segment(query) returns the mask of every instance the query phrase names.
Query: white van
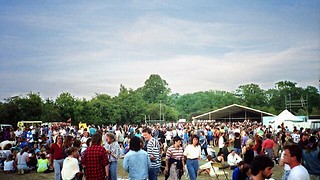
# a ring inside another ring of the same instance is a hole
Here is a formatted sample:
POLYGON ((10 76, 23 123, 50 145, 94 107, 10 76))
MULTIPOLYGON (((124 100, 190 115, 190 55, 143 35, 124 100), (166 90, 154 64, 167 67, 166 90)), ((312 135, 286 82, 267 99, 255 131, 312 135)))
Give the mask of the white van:
POLYGON ((6 127, 12 128, 12 125, 8 124, 0 124, 0 131, 2 131, 6 128, 8 128, 6 127))

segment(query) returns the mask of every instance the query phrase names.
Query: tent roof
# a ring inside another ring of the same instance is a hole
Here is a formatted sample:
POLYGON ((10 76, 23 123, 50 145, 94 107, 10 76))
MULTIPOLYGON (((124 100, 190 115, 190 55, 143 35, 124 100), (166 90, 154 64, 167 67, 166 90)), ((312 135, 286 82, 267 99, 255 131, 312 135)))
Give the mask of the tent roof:
POLYGON ((232 104, 232 105, 227 106, 204 114, 194 117, 194 119, 210 119, 209 117, 211 117, 211 119, 216 119, 221 118, 229 117, 230 114, 235 114, 245 111, 258 114, 262 114, 264 116, 276 116, 273 114, 269 113, 255 109, 240 105, 236 104, 232 104))
POLYGON ((300 122, 304 120, 302 119, 301 119, 295 116, 289 111, 287 109, 283 111, 279 114, 279 115, 272 119, 271 121, 296 121, 300 122))

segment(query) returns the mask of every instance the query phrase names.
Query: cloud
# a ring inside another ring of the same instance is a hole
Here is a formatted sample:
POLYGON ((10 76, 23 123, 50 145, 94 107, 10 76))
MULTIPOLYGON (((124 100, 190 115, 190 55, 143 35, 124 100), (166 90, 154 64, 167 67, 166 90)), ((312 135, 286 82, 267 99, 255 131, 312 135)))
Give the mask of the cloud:
POLYGON ((97 92, 118 95, 120 84, 133 89, 143 86, 145 80, 152 74, 158 74, 169 83, 170 87, 174 93, 187 93, 213 89, 233 91, 240 85, 251 83, 259 84, 264 88, 271 88, 278 80, 287 80, 296 81, 301 86, 310 85, 318 86, 319 74, 319 28, 315 25, 319 24, 319 10, 315 10, 309 15, 309 9, 304 6, 292 6, 279 4, 275 6, 256 3, 252 5, 245 4, 240 7, 233 5, 201 4, 186 5, 166 3, 147 3, 143 8, 139 2, 135 2, 128 4, 100 4, 86 3, 56 4, 45 11, 35 7, 11 6, 8 11, 2 11, 0 21, 4 28, 0 32, 0 82, 3 86, 0 92, 0 98, 31 91, 38 91, 46 97, 53 97, 62 92, 68 91, 76 96, 90 98, 97 92), (220 9, 227 6, 228 12, 220 9), (280 10, 277 14, 274 9, 280 10))

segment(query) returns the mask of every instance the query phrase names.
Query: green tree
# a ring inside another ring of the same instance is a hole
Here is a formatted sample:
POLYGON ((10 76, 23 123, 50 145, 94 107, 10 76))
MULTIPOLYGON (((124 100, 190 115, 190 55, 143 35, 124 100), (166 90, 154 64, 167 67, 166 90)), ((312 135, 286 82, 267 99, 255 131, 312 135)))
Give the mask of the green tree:
POLYGON ((170 100, 169 99, 169 94, 171 91, 166 81, 162 79, 159 75, 153 74, 151 75, 150 75, 149 79, 146 80, 144 85, 141 90, 143 95, 143 99, 148 103, 160 103, 160 101, 163 103, 168 104, 170 100))
POLYGON ((46 99, 43 105, 42 112, 41 120, 44 122, 56 122, 60 120, 61 119, 58 107, 57 106, 54 101, 48 98, 49 99, 46 99))
POLYGON ((127 89, 125 86, 121 85, 120 87, 120 91, 118 95, 115 99, 120 111, 121 117, 118 122, 121 124, 128 123, 139 123, 144 122, 147 106, 146 102, 143 99, 143 95, 142 97, 141 91, 135 91, 131 89, 127 89))
POLYGON ((61 117, 60 121, 65 121, 71 118, 73 122, 75 119, 74 112, 76 104, 76 102, 75 97, 70 94, 71 93, 65 92, 67 93, 62 93, 58 96, 56 100, 56 104, 59 109, 60 117, 61 117))
POLYGON ((236 95, 240 98, 242 99, 246 106, 253 107, 261 107, 265 105, 267 101, 267 98, 265 94, 265 91, 259 87, 259 85, 250 83, 252 84, 240 85, 236 91, 236 95))

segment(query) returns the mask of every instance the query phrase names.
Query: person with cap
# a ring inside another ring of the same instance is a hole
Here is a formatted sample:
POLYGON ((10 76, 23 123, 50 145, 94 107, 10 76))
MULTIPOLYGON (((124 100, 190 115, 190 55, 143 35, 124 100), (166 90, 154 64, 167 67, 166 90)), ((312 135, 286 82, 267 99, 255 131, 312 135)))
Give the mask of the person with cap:
POLYGON ((181 147, 182 142, 180 141, 182 140, 179 136, 175 136, 173 139, 174 144, 170 146, 167 150, 166 155, 166 159, 165 176, 165 180, 166 180, 171 176, 170 174, 170 170, 172 166, 172 164, 176 163, 176 170, 179 172, 177 173, 178 177, 176 177, 180 180, 185 170, 184 155, 183 156, 184 150, 182 146, 181 147))

